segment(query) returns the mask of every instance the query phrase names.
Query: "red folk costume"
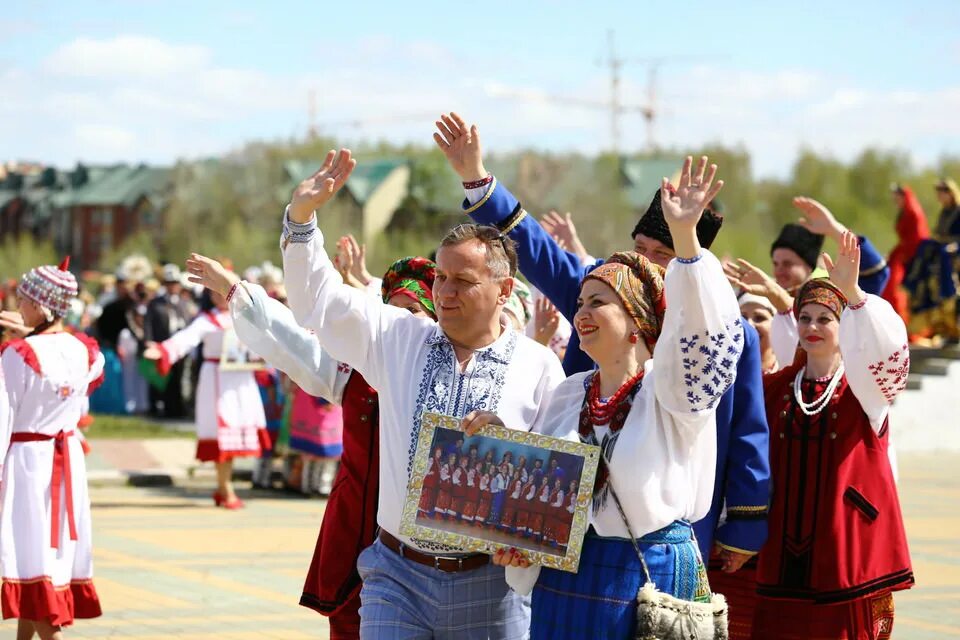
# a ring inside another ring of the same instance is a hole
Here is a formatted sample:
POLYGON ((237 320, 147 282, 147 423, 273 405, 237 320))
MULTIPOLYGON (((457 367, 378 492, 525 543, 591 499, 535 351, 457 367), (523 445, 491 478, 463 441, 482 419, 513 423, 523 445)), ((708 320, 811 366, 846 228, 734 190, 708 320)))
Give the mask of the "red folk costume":
POLYGON ((475 521, 477 525, 482 525, 486 520, 489 517, 492 503, 492 495, 490 488, 491 477, 488 473, 484 473, 480 478, 479 487, 479 505, 476 512, 475 521))
MULTIPOLYGON (((890 403, 906 384, 909 361, 905 327, 890 305, 879 297, 869 296, 859 307, 844 310, 840 318, 839 342, 843 368, 830 380, 802 380, 805 367, 799 362, 765 378, 765 395, 770 432, 770 458, 774 491, 769 518, 769 537, 759 556, 758 593, 752 637, 763 640, 826 638, 833 640, 888 638, 894 621, 891 592, 912 587, 914 581, 897 491, 887 453, 889 441, 888 416, 890 403)), ((798 297, 796 309, 801 307, 809 282, 798 297)))
POLYGON ((466 490, 465 501, 462 514, 464 521, 472 523, 475 519, 479 505, 480 499, 480 493, 479 482, 481 474, 475 468, 471 468, 467 473, 466 490))
POLYGON ((435 508, 437 496, 437 490, 439 479, 439 464, 435 458, 431 457, 428 462, 428 467, 425 473, 418 505, 418 512, 425 516, 432 516, 435 508))
POLYGON ((895 227, 899 242, 892 250, 888 258, 890 276, 882 295, 893 307, 905 323, 909 327, 909 302, 907 293, 901 286, 907 271, 907 267, 916 253, 921 241, 929 238, 930 234, 926 216, 918 199, 910 187, 896 185, 894 191, 902 195, 904 202, 897 219, 895 227))
POLYGON ((526 533, 528 528, 530 517, 530 502, 527 496, 531 494, 532 484, 528 482, 522 485, 520 491, 520 496, 516 502, 515 525, 516 532, 519 534, 526 533))
POLYGON ((440 467, 439 481, 435 511, 441 516, 453 516, 453 511, 452 507, 453 491, 452 474, 453 466, 449 463, 443 463, 440 467))
POLYGON ((467 470, 458 465, 454 469, 451 475, 451 497, 450 516, 456 518, 462 515, 466 500, 467 490, 466 484, 467 478, 467 470))
POLYGON ((556 542, 558 533, 558 529, 562 521, 561 513, 563 509, 564 495, 565 493, 563 489, 551 489, 546 508, 545 521, 545 539, 556 542))
POLYGON ((520 498, 520 494, 522 487, 522 480, 512 480, 506 489, 507 493, 503 513, 501 519, 501 527, 506 528, 514 528, 520 498))

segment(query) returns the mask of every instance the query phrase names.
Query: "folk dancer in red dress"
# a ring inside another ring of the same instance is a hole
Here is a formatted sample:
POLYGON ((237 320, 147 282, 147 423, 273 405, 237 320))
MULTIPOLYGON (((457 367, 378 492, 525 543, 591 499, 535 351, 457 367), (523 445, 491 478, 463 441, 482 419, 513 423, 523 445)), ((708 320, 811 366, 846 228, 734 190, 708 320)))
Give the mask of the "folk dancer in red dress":
POLYGON ((562 479, 559 477, 555 477, 553 487, 550 493, 548 503, 548 509, 545 518, 545 529, 544 542, 554 546, 557 544, 558 529, 563 520, 562 516, 565 494, 562 485, 562 479))
POLYGON ((464 507, 466 502, 467 490, 466 484, 468 471, 468 457, 462 454, 451 476, 452 492, 452 496, 451 505, 448 511, 452 520, 461 521, 464 507))
POLYGON ((752 638, 768 640, 823 638, 850 640, 890 638, 893 622, 893 591, 911 588, 914 580, 897 490, 888 456, 890 404, 906 384, 909 361, 906 327, 888 302, 876 296, 864 294, 857 282, 861 252, 855 235, 846 232, 836 262, 824 256, 831 280, 815 279, 805 283, 796 296, 793 315, 802 352, 795 363, 765 378, 765 395, 771 434, 772 499, 768 539, 759 556, 757 601, 752 638))
POLYGON ((544 475, 540 481, 540 485, 536 488, 531 513, 530 524, 529 528, 531 534, 537 542, 541 542, 545 535, 545 518, 547 513, 550 493, 549 478, 544 475))
POLYGON ((492 502, 491 483, 492 479, 493 467, 492 463, 484 463, 484 471, 480 478, 479 487, 479 504, 475 518, 475 525, 482 528, 490 514, 492 502))
MULTIPOLYGON (((466 493, 462 516, 463 521, 471 524, 474 523, 480 500, 480 491, 479 484, 482 474, 483 463, 477 459, 467 473, 466 488, 466 493)), ((476 450, 471 450, 472 456, 476 450)))
POLYGON ((536 488, 528 476, 528 480, 521 485, 519 497, 517 501, 515 520, 516 535, 525 539, 529 534, 529 528, 532 500, 536 492, 536 488))
POLYGON ((500 530, 510 533, 516 533, 516 516, 518 509, 521 489, 523 484, 519 477, 520 473, 519 469, 514 469, 513 475, 507 486, 505 504, 503 514, 500 524, 500 530))
POLYGON ((17 638, 29 639, 37 632, 42 640, 63 639, 62 628, 75 620, 101 616, 101 607, 93 581, 91 518, 84 454, 75 429, 85 409, 87 396, 103 381, 104 360, 94 340, 82 334, 72 335, 64 331, 64 318, 79 289, 66 260, 59 267, 50 265, 35 268, 23 276, 17 289, 21 323, 31 331, 25 337, 5 343, 0 351, 0 445, 3 489, 0 493, 0 569, 2 576, 2 618, 19 618, 17 638))
POLYGON ((434 508, 436 504, 439 480, 439 476, 442 457, 442 447, 436 447, 428 463, 428 467, 424 477, 421 493, 418 506, 418 512, 424 516, 433 518, 435 514, 434 508))
POLYGON ((439 481, 435 511, 440 519, 445 519, 449 520, 454 518, 454 512, 452 507, 453 491, 452 475, 456 467, 456 454, 450 454, 447 459, 440 467, 439 481))

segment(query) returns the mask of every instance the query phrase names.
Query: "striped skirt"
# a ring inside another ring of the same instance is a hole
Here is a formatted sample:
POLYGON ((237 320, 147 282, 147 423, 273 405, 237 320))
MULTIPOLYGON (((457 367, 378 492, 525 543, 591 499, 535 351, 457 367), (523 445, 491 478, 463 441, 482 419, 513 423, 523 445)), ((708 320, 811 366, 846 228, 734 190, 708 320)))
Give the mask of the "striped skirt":
MULTIPOLYGON (((636 623, 637 594, 644 581, 642 566, 629 539, 599 537, 591 527, 584 539, 578 573, 542 568, 532 595, 531 640, 548 640, 593 638, 626 639, 633 637, 636 623)), ((637 540, 658 590, 686 600, 708 601, 710 594, 706 573, 688 523, 677 521, 660 530, 644 536, 637 540)))

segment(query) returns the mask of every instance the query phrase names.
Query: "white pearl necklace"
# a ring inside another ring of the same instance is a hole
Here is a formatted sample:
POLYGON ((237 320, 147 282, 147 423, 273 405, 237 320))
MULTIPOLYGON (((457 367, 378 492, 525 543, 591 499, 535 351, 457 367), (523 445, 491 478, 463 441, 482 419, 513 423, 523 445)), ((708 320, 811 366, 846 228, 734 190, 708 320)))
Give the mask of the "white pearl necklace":
POLYGON ((803 402, 801 386, 806 367, 801 368, 796 375, 794 382, 794 394, 799 407, 804 414, 808 416, 816 415, 825 409, 828 404, 830 399, 838 386, 844 373, 844 367, 842 362, 835 373, 834 373, 823 394, 809 403, 803 402))

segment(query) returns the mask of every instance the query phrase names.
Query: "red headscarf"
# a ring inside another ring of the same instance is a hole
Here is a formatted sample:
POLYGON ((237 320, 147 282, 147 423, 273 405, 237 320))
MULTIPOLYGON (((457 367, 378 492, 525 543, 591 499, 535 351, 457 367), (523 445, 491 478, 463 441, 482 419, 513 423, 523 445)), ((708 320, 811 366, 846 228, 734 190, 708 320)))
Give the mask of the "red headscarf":
POLYGON ((639 328, 639 332, 651 352, 661 332, 666 305, 664 294, 664 269, 648 260, 643 256, 633 251, 615 253, 602 265, 590 272, 583 280, 595 279, 605 283, 615 291, 625 308, 639 328))

